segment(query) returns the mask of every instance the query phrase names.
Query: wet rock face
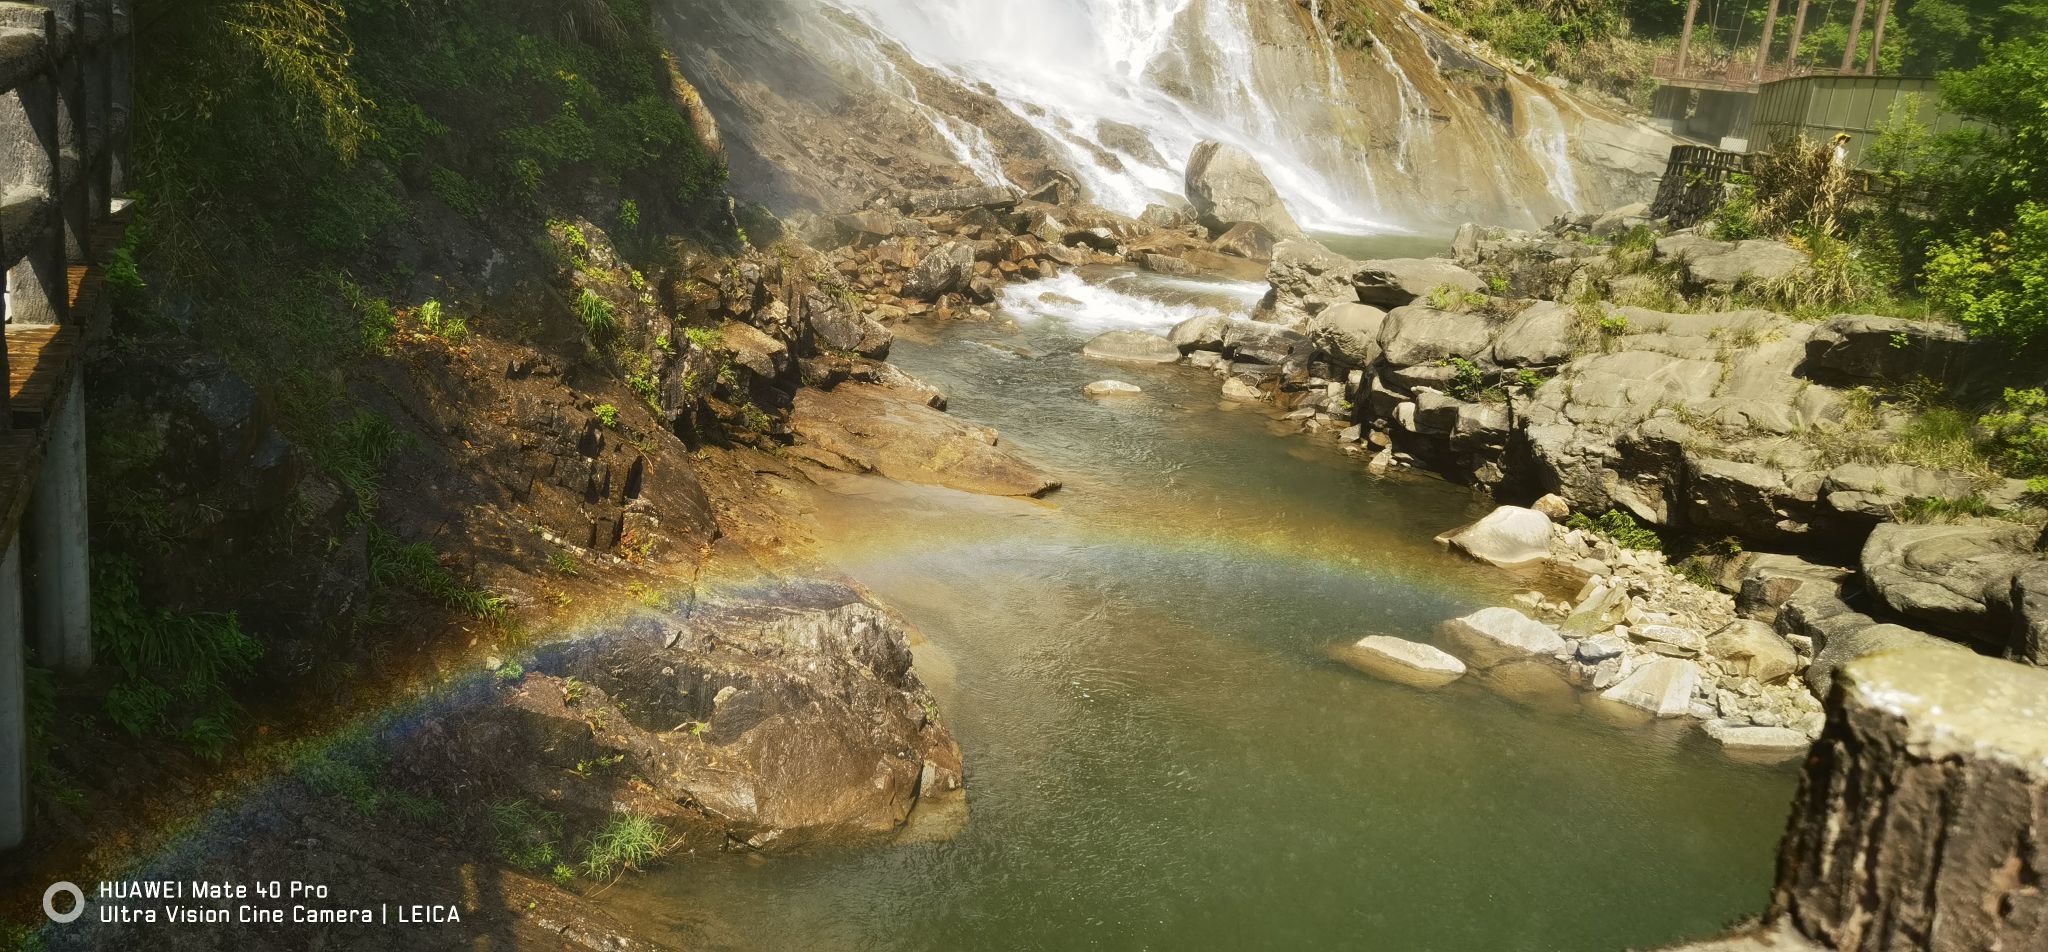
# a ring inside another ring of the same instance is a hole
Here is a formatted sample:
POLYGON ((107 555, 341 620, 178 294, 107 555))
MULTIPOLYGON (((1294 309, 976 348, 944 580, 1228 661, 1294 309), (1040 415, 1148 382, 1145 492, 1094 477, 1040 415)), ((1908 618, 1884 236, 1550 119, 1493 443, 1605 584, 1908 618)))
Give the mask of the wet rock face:
POLYGON ((879 474, 889 478, 1002 496, 1041 496, 1061 485, 1029 462, 999 444, 996 432, 957 420, 919 400, 882 387, 848 382, 828 391, 805 389, 796 396, 789 425, 804 442, 790 452, 815 463, 846 472, 879 474))
POLYGON ((2048 933, 2048 891, 2043 890, 2043 873, 2048 870, 2048 671, 1958 652, 1899 651, 1862 659, 1847 666, 1829 703, 1829 724, 1805 771, 1780 860, 1771 915, 1839 952, 1911 949, 1932 952, 2039 949, 2048 933))
POLYGON ((1303 233, 1281 201, 1277 192, 1255 158, 1240 148, 1211 140, 1198 144, 1190 157, 1185 174, 1185 193, 1203 224, 1213 232, 1220 233, 1239 223, 1257 223, 1277 237, 1298 237, 1303 233))

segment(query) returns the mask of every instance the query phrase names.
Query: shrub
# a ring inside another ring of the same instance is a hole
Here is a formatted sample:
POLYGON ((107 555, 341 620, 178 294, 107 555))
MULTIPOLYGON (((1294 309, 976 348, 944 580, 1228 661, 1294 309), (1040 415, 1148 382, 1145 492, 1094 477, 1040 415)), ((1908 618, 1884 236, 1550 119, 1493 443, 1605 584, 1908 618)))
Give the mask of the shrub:
POLYGON ((641 221, 640 210, 637 202, 631 199, 621 200, 617 215, 620 225, 629 230, 637 229, 641 221))
POLYGON ((1662 541, 1656 532, 1640 525, 1630 513, 1620 510, 1611 510, 1596 519, 1591 518, 1582 513, 1575 513, 1566 522, 1566 527, 1603 535, 1623 548, 1642 550, 1654 550, 1661 547, 1662 541))
POLYGON ((2021 206, 2012 228, 1996 230, 1981 236, 1965 234, 1934 246, 1924 273, 1928 298, 1975 334, 2026 346, 2048 341, 2048 204, 2028 203, 2021 206))
POLYGON ((580 292, 572 306, 585 329, 587 337, 593 342, 601 341, 609 337, 617 326, 616 310, 611 302, 591 289, 585 288, 580 292))
POLYGON ((1989 436, 1990 451, 2014 476, 2030 478, 2048 476, 2048 393, 2040 388, 2027 389, 2006 389, 2001 408, 1982 417, 1979 422, 1989 436))
POLYGON ((615 815, 592 839, 586 848, 582 865, 584 873, 594 879, 610 879, 624 871, 641 869, 663 854, 670 845, 668 832, 648 817, 623 813, 615 815))
POLYGON ((92 622, 94 645, 120 674, 104 701, 108 718, 135 737, 158 735, 179 737, 204 756, 219 758, 233 736, 229 728, 242 713, 230 694, 231 686, 252 673, 263 646, 243 631, 235 614, 177 612, 145 605, 133 564, 117 557, 101 557, 93 563, 92 622))
POLYGON ((562 835, 563 819, 560 814, 538 807, 523 799, 505 799, 492 802, 486 810, 494 851, 506 862, 519 869, 533 871, 560 867, 558 860, 559 841, 562 835))
POLYGON ((601 425, 608 429, 616 429, 619 424, 618 408, 611 404, 601 404, 595 408, 593 412, 601 425))

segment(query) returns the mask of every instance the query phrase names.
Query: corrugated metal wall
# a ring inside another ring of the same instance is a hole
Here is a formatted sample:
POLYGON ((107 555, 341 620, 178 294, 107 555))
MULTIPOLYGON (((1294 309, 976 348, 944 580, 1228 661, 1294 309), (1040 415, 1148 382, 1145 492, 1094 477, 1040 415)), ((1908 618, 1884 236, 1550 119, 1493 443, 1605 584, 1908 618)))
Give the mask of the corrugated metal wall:
POLYGON ((1919 96, 1918 119, 1933 131, 1945 131, 1963 125, 1959 117, 1940 111, 1937 84, 1930 78, 1859 76, 1811 76, 1768 83, 1761 87, 1750 132, 1753 150, 1761 150, 1802 134, 1812 141, 1823 141, 1845 131, 1851 137, 1848 145, 1851 161, 1860 164, 1863 151, 1877 136, 1877 128, 1889 118, 1895 102, 1907 96, 1919 96))

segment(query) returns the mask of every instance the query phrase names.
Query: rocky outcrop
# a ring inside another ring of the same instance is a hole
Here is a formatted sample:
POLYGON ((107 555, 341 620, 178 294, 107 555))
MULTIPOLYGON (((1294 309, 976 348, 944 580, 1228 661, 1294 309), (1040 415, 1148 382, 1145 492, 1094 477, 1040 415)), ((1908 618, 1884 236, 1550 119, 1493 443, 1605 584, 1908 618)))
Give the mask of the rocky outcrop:
POLYGON ((1449 261, 1442 259, 1399 258, 1362 261, 1352 276, 1358 302, 1389 309, 1401 307, 1426 298, 1440 287, 1460 294, 1479 291, 1484 285, 1477 276, 1449 261))
POLYGON ((1241 148, 1211 140, 1198 143, 1189 159, 1184 176, 1185 195, 1204 226, 1219 234, 1240 223, 1252 223, 1262 226, 1273 235, 1284 238, 1300 237, 1302 233, 1257 160, 1241 148))
POLYGON ((1684 715, 1690 711, 1694 693, 1700 684, 1700 668, 1694 661, 1674 658, 1659 658, 1643 664, 1618 683, 1600 694, 1602 698, 1640 709, 1659 717, 1674 717, 1684 715))
POLYGON ((1895 612, 1945 631, 1973 633, 1999 644, 2009 624, 2014 577, 2035 564, 2035 543, 2039 533, 2028 527, 2002 523, 1990 525, 1880 525, 1870 534, 1862 553, 1863 574, 1876 594, 1895 612))
POLYGON ((1802 372, 1819 381, 1842 386, 1909 384, 1924 378, 1936 381, 1953 381, 1975 359, 1992 358, 1981 345, 1973 344, 1959 325, 1864 315, 1842 315, 1830 319, 1817 330, 1808 343, 1808 361, 1802 372))
POLYGON ((1061 485, 1023 458, 1001 446, 994 431, 959 421, 914 399, 871 384, 846 383, 828 391, 805 389, 796 397, 789 426, 802 441, 789 452, 803 459, 846 472, 875 473, 889 478, 993 495, 1038 497, 1061 485))
POLYGON ((929 301, 938 299, 942 294, 964 289, 972 278, 975 261, 975 247, 965 242, 955 241, 943 244, 923 256, 911 270, 902 287, 902 297, 929 301))
POLYGON ((1828 728, 1807 764, 1779 859, 1779 876, 1768 918, 1840 952, 1910 949, 1944 952, 2037 948, 2048 933, 2048 892, 2042 891, 2039 872, 2048 866, 2048 723, 2037 713, 2048 709, 2048 672, 1960 652, 1895 651, 1849 664, 1830 700, 1828 728))

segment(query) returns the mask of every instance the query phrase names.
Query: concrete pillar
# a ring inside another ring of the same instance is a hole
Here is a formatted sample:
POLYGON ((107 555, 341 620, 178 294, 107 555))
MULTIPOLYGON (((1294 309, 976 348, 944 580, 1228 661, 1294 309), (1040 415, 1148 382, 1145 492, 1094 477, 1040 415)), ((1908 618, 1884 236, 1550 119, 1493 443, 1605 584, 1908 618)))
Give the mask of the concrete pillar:
POLYGON ((1849 27, 1849 34, 1839 71, 1845 74, 1850 72, 1858 51, 1862 25, 1866 11, 1866 0, 1857 0, 1849 27))
POLYGON ((1787 58, 1788 75, 1796 75, 1798 54, 1809 7, 1810 0, 1799 0, 1792 27, 1787 58))
POLYGON ((50 423, 45 456, 28 511, 28 527, 35 554, 35 626, 38 655, 45 668, 70 673, 84 672, 92 664, 83 374, 76 376, 50 423))
POLYGON ((25 837, 29 808, 29 780, 28 736, 26 720, 26 670, 18 538, 10 541, 0 562, 0 852, 18 846, 25 837))

